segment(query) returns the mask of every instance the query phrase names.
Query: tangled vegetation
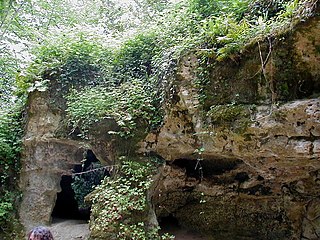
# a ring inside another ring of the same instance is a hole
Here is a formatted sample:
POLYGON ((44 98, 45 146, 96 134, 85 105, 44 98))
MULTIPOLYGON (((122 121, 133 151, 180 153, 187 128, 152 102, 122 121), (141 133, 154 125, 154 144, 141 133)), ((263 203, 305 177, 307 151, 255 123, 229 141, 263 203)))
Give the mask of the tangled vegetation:
POLYGON ((310 15, 314 6, 314 1, 300 0, 287 0, 271 1, 267 4, 263 1, 239 0, 235 1, 199 0, 190 0, 181 2, 168 8, 168 12, 162 16, 160 15, 148 29, 130 38, 117 47, 111 48, 104 45, 101 40, 82 32, 75 34, 64 34, 57 38, 50 39, 34 51, 36 58, 21 76, 19 83, 20 89, 37 90, 46 90, 45 86, 50 86, 50 82, 58 82, 58 86, 55 86, 56 92, 67 98, 67 108, 69 123, 72 129, 79 128, 83 137, 92 124, 105 118, 114 118, 121 130, 115 133, 123 137, 133 136, 138 122, 145 126, 145 130, 155 129, 161 122, 161 105, 164 89, 160 82, 167 78, 175 64, 169 64, 176 62, 181 53, 197 48, 200 56, 199 80, 197 82, 200 91, 207 80, 206 73, 206 59, 213 57, 219 61, 237 54, 249 44, 260 39, 283 32, 298 19, 300 20, 310 15))
POLYGON ((105 178, 101 185, 96 187, 94 191, 86 197, 92 204, 90 223, 91 236, 95 239, 124 239, 137 240, 160 239, 172 239, 172 237, 166 234, 162 236, 159 235, 157 226, 149 226, 147 222, 149 206, 147 202, 147 192, 152 183, 153 167, 150 163, 140 163, 136 161, 132 161, 124 160, 120 168, 117 176, 105 178))
POLYGON ((15 208, 16 200, 19 196, 19 192, 16 186, 20 167, 20 158, 21 144, 22 130, 20 109, 13 109, 16 110, 7 112, 4 110, 0 110, 0 239, 7 239, 5 234, 13 234, 12 237, 18 233, 17 227, 19 226, 15 215, 16 213, 15 208))

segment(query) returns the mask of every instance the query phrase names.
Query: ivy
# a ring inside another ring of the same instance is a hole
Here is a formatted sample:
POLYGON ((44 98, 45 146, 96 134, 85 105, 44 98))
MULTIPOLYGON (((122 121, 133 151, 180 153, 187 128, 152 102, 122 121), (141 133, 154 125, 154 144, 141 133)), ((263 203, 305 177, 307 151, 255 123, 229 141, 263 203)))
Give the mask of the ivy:
POLYGON ((90 225, 91 236, 95 239, 128 239, 132 240, 163 239, 172 239, 167 235, 161 237, 158 233, 158 229, 146 224, 148 207, 147 200, 147 191, 150 187, 152 183, 152 172, 153 166, 149 163, 141 163, 134 161, 124 160, 117 176, 105 178, 101 185, 97 186, 95 189, 87 198, 92 204, 91 212, 90 225))
POLYGON ((202 45, 208 48, 203 54, 214 56, 220 61, 239 53, 248 45, 266 38, 276 36, 287 31, 295 24, 310 16, 314 8, 314 3, 317 1, 300 0, 250 1, 244 1, 239 0, 235 1, 219 1, 224 7, 219 10, 220 14, 218 15, 214 13, 208 16, 202 21, 203 25, 201 30, 202 36, 202 45))
POLYGON ((118 78, 118 81, 127 81, 131 79, 144 79, 149 77, 153 72, 153 68, 152 64, 153 58, 160 50, 160 47, 157 43, 157 35, 152 32, 144 34, 139 34, 133 38, 128 40, 123 43, 118 51, 115 55, 114 66, 114 71, 118 78))
POLYGON ((133 136, 136 129, 137 120, 144 122, 146 129, 157 126, 161 120, 161 116, 157 115, 158 111, 156 107, 156 92, 149 84, 136 80, 137 81, 127 82, 122 84, 118 87, 104 88, 103 87, 87 88, 82 91, 72 90, 67 98, 68 100, 67 104, 68 106, 67 111, 70 123, 74 128, 79 126, 84 132, 94 123, 106 118, 111 118, 115 119, 120 129, 120 132, 110 132, 110 134, 118 134, 123 137, 128 137, 133 136))
POLYGON ((79 210, 80 209, 89 209, 90 205, 85 202, 85 196, 89 194, 93 191, 95 187, 99 185, 103 179, 105 175, 105 169, 100 167, 103 165, 95 163, 94 168, 86 172, 82 173, 74 174, 72 177, 73 181, 71 184, 71 186, 75 194, 75 200, 77 201, 79 210))
POLYGON ((29 90, 39 90, 35 85, 46 81, 50 87, 50 82, 56 82, 59 84, 55 87, 55 91, 63 94, 67 94, 69 87, 78 87, 83 85, 87 85, 91 86, 105 84, 104 80, 107 80, 112 85, 110 62, 113 60, 111 50, 103 46, 100 39, 85 32, 76 32, 74 33, 66 33, 48 39, 41 45, 33 49, 34 58, 31 64, 25 69, 20 74, 17 81, 20 92, 19 91, 20 96, 29 90))
POLYGON ((2 234, 15 233, 17 225, 17 220, 15 217, 15 206, 16 202, 19 197, 19 193, 17 189, 17 179, 20 168, 20 162, 21 140, 22 136, 21 117, 20 113, 21 111, 20 105, 11 103, 13 108, 8 110, 8 109, 4 107, 0 110, 0 238, 4 237, 6 236, 2 234))

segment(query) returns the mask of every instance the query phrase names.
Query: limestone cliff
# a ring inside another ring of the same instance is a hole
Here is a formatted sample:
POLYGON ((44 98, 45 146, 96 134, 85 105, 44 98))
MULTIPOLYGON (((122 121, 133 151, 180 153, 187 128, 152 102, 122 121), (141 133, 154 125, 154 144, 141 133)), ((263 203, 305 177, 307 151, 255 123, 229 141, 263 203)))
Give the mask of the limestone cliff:
MULTIPOLYGON (((273 38, 247 48, 245 52, 231 60, 219 62, 209 59, 207 69, 206 82, 200 91, 195 81, 200 68, 196 51, 183 57, 178 64, 178 70, 169 82, 164 106, 165 110, 164 123, 156 133, 149 133, 137 146, 136 155, 154 154, 163 158, 167 163, 159 170, 152 193, 151 202, 158 220, 168 216, 174 216, 183 227, 204 233, 212 239, 320 239, 320 97, 320 67, 319 63, 320 31, 320 17, 314 17, 308 21, 299 25, 291 32, 277 38, 273 38)), ((49 224, 57 193, 61 190, 59 185, 62 174, 71 174, 72 167, 81 161, 83 151, 90 148, 102 162, 113 164, 117 158, 131 143, 108 135, 108 131, 117 126, 110 119, 95 126, 86 141, 63 133, 64 113, 63 107, 55 107, 50 102, 51 97, 48 92, 34 92, 29 96, 26 132, 24 139, 23 166, 21 176, 21 186, 23 197, 20 209, 20 219, 27 228, 37 224, 49 224)))

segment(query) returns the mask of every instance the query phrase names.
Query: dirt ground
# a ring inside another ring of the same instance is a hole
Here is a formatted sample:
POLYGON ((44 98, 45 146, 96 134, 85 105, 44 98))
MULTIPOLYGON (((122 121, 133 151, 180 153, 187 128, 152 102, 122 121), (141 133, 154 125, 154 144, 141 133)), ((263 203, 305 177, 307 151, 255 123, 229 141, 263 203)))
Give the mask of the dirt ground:
MULTIPOLYGON (((55 240, 87 240, 89 236, 89 232, 88 223, 83 220, 72 220, 58 219, 54 219, 52 225, 49 227, 53 235, 55 240)), ((163 232, 168 232, 174 235, 176 240, 205 240, 207 239, 199 234, 195 233, 179 228, 175 226, 167 226, 163 232)))
POLYGON ((51 226, 49 227, 53 235, 55 240, 87 240, 89 235, 89 231, 88 224, 86 221, 80 220, 72 220, 58 219, 54 219, 51 226))

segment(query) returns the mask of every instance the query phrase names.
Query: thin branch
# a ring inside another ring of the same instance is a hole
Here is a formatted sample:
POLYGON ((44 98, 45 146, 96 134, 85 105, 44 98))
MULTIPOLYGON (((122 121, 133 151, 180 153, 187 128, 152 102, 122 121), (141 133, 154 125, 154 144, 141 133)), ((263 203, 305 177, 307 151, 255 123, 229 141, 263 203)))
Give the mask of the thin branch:
POLYGON ((101 170, 108 170, 108 172, 112 172, 112 171, 115 167, 119 167, 119 165, 107 165, 109 166, 105 166, 98 168, 93 169, 86 171, 78 173, 73 173, 72 176, 74 176, 86 174, 91 172, 95 172, 101 170))
MULTIPOLYGON (((17 15, 20 10, 27 1, 28 0, 24 1, 15 9, 13 14, 7 25, 7 26, 4 30, 0 36, 0 40, 4 38, 3 37, 7 31, 9 27, 9 26, 12 21, 17 15)), ((4 25, 4 20, 3 23, 4 25)), ((0 28, 1 30, 1 26, 0 28)), ((9 10, 8 11, 9 13, 9 10)))

